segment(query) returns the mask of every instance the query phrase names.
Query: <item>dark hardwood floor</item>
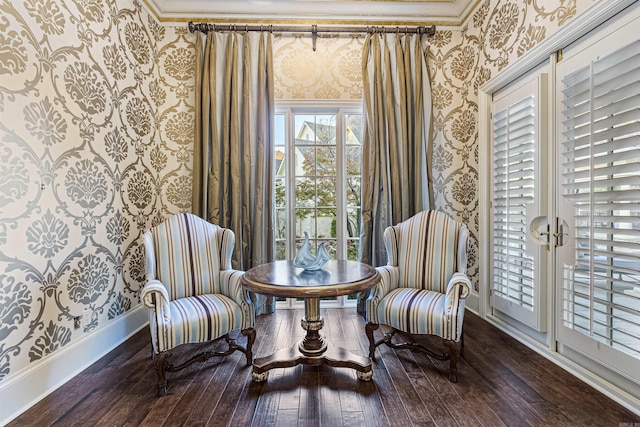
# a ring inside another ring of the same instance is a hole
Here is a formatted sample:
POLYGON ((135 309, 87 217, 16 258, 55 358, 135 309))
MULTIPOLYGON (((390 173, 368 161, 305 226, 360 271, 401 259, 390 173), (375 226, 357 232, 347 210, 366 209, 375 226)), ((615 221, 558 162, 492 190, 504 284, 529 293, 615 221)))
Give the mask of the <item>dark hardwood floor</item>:
MULTIPOLYGON (((300 366, 293 368, 272 370, 266 383, 251 382, 251 368, 245 365, 244 355, 239 352, 227 357, 194 364, 179 373, 168 374, 169 384, 168 394, 160 398, 156 396, 156 377, 151 365, 149 331, 145 328, 9 424, 13 426, 77 425, 116 426, 126 425, 301 426, 546 426, 623 426, 640 425, 640 418, 467 311, 465 319, 465 345, 463 357, 459 362, 459 381, 456 385, 447 380, 446 369, 448 364, 408 350, 393 350, 384 346, 378 347, 372 382, 358 382, 354 371, 342 368, 300 366)), ((259 316, 257 323, 256 356, 264 356, 299 339, 304 335, 299 323, 303 310, 280 310, 272 315, 259 316)), ((367 342, 364 331, 364 320, 352 309, 327 309, 321 311, 326 323, 323 331, 335 344, 366 356, 367 342)), ((180 354, 194 349, 185 347, 180 354)))

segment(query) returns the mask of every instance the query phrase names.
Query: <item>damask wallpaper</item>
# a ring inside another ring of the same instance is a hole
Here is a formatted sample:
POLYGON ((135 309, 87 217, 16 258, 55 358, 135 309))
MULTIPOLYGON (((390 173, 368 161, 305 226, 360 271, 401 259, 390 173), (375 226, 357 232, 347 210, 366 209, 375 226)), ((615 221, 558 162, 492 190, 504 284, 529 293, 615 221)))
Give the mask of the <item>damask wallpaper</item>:
POLYGON ((362 48, 366 34, 321 34, 318 38, 316 44, 316 51, 313 51, 312 41, 308 33, 277 35, 274 39, 274 69, 275 95, 278 100, 304 99, 339 100, 362 100, 362 48))
MULTIPOLYGON (((0 384, 85 334, 92 333, 138 305, 143 275, 142 233, 171 214, 190 209, 194 93, 193 64, 195 34, 188 33, 186 26, 162 26, 135 0, 0 0, 0 384), (73 318, 82 314, 87 320, 80 329, 74 329, 73 318)), ((429 58, 434 107, 434 179, 437 207, 468 223, 474 237, 469 271, 478 290, 477 242, 478 228, 478 173, 477 98, 479 86, 590 5, 594 0, 523 1, 485 0, 461 30, 440 29, 430 41, 429 58)), ((319 37, 315 53, 308 35, 276 36, 274 50, 276 94, 278 99, 360 99, 362 88, 360 66, 363 35, 319 37)))
POLYGON ((85 334, 92 332, 139 304, 139 294, 144 273, 141 233, 170 214, 190 209, 193 115, 193 35, 184 27, 163 27, 135 1, 95 0, 0 0, 0 383, 85 334), (85 320, 80 329, 74 329, 73 317, 83 315, 85 320))

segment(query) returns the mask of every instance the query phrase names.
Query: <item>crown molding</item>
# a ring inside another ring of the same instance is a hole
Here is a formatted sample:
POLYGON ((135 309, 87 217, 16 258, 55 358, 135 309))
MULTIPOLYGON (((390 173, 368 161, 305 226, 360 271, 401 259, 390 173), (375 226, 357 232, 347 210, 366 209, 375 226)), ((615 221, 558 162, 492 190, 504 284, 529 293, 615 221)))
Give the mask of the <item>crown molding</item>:
POLYGON ((296 0, 248 0, 244 1, 176 0, 141 0, 158 22, 168 25, 178 23, 183 24, 190 21, 199 22, 213 22, 223 24, 310 25, 310 24, 335 25, 435 26, 442 27, 460 27, 478 6, 481 0, 413 0, 409 1, 357 0, 324 0, 318 1, 296 0))

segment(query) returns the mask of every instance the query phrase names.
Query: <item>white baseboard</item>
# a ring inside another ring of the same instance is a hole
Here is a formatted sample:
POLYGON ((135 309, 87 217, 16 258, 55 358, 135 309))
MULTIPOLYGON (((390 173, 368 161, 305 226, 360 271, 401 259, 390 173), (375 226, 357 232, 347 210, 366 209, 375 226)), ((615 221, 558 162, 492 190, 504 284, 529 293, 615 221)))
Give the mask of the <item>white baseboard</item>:
POLYGON ((81 338, 51 355, 40 362, 29 367, 0 385, 0 425, 5 425, 41 400, 136 333, 148 323, 148 309, 142 304, 103 327, 81 338))
POLYGON ((471 291, 465 300, 465 310, 469 310, 475 314, 480 316, 480 305, 479 296, 477 292, 471 291))

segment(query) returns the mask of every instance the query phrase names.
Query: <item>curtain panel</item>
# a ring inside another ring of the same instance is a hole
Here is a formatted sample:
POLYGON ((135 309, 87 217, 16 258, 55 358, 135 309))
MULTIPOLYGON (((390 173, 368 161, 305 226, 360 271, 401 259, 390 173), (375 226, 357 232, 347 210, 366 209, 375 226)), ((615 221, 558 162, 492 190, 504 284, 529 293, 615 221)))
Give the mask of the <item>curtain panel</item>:
MULTIPOLYGON (((232 261, 234 269, 246 270, 273 260, 273 231, 271 202, 273 191, 272 169, 273 162, 274 96, 272 37, 269 32, 211 32, 206 35, 198 34, 196 45, 196 107, 192 211, 212 223, 234 230, 236 241, 232 261)), ((273 298, 257 297, 258 312, 272 312, 273 298)))
POLYGON ((431 105, 431 91, 427 63, 427 48, 422 35, 416 34, 389 33, 383 34, 368 34, 364 44, 362 57, 364 110, 362 208, 363 226, 361 234, 361 261, 374 266, 385 265, 387 261, 383 238, 385 228, 403 221, 423 210, 431 209, 434 204, 431 177, 432 140, 431 135, 432 110, 431 105))

